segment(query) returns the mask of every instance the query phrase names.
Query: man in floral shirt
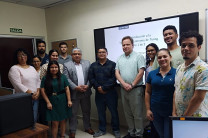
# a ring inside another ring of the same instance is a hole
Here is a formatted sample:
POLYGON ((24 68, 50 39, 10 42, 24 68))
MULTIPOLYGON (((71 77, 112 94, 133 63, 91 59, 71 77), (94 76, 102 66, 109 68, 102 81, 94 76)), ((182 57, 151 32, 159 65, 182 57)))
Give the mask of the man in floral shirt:
POLYGON ((175 91, 173 101, 173 116, 189 116, 208 117, 208 96, 207 92, 208 88, 208 64, 201 60, 198 54, 201 48, 202 43, 203 41, 203 37, 199 34, 196 32, 189 31, 191 32, 186 32, 182 34, 179 40, 179 42, 181 46, 181 53, 185 62, 178 67, 176 72, 175 83, 175 91))

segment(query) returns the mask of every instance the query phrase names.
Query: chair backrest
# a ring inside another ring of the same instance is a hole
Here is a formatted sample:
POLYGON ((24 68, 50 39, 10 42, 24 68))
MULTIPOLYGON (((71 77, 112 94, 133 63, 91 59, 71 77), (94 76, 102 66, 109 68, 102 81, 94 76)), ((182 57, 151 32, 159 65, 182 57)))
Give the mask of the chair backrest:
POLYGON ((0 87, 0 96, 8 95, 13 94, 14 94, 14 89, 4 87, 0 87))

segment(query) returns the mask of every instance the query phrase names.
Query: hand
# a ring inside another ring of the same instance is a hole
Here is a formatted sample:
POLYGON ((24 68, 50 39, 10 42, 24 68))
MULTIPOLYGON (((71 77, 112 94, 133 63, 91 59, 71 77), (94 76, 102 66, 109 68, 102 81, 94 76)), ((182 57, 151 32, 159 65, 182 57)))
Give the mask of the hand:
POLYGON ((70 99, 68 102, 68 107, 72 107, 72 101, 70 99))
POLYGON ((52 105, 49 101, 49 103, 47 103, 47 108, 50 110, 52 110, 52 105))
POLYGON ((130 84, 126 83, 125 83, 123 84, 122 84, 124 89, 129 92, 130 91, 132 90, 132 86, 130 84))
POLYGON ((85 93, 87 91, 89 86, 87 85, 81 85, 81 86, 84 90, 85 93))
POLYGON ((172 112, 172 116, 177 117, 177 116, 176 112, 172 112))
POLYGON ((153 114, 151 110, 147 110, 147 119, 151 121, 155 120, 154 119, 153 114))
POLYGON ((40 94, 39 92, 34 92, 32 96, 33 101, 34 100, 37 100, 40 94))
POLYGON ((106 94, 105 90, 104 92, 101 86, 98 87, 98 92, 102 94, 106 94))
POLYGON ((83 86, 81 85, 82 86, 78 86, 74 89, 77 91, 81 92, 85 92, 85 90, 83 86))

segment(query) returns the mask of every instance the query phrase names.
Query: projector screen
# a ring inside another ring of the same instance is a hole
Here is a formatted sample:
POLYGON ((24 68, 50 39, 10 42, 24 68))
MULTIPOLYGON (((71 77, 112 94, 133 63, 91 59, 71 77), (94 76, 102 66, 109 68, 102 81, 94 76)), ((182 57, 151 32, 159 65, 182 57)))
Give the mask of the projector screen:
POLYGON ((98 48, 105 47, 108 49, 108 58, 113 61, 116 62, 118 57, 123 53, 122 47, 121 40, 124 36, 131 36, 134 40, 134 51, 141 53, 145 58, 146 56, 146 46, 150 43, 155 43, 157 44, 159 48, 165 48, 167 47, 163 39, 163 28, 168 25, 174 25, 178 31, 179 37, 181 33, 182 32, 190 30, 194 30, 198 32, 198 23, 199 21, 198 12, 194 12, 196 13, 192 13, 163 18, 152 20, 148 22, 146 21, 134 23, 115 26, 97 29, 94 30, 95 48, 95 54, 98 48))

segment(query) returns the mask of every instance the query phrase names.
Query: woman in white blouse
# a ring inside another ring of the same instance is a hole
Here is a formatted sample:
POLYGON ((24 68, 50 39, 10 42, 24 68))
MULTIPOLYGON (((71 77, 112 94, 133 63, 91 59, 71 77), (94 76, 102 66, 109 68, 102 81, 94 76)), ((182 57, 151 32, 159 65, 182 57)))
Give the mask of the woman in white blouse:
POLYGON ((34 117, 34 122, 37 122, 38 106, 38 98, 40 94, 40 90, 39 92, 40 86, 40 80, 39 75, 35 69, 34 67, 30 66, 30 57, 27 51, 23 49, 18 49, 15 51, 14 58, 14 65, 10 68, 9 72, 8 77, 15 90, 15 93, 19 93, 22 92, 30 94, 32 94, 33 109, 34 117))

